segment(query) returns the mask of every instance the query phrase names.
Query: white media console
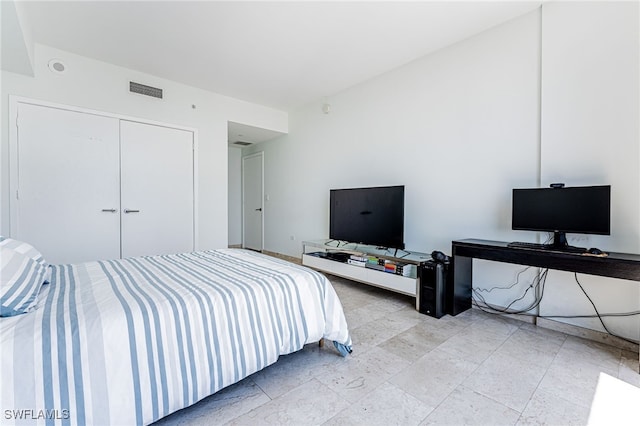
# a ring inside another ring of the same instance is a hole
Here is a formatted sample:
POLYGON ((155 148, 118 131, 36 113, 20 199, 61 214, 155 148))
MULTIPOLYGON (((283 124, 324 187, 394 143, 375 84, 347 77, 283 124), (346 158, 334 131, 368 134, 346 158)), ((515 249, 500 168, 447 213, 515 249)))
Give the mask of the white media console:
POLYGON ((432 259, 430 255, 425 253, 413 252, 391 249, 381 249, 374 246, 352 243, 348 243, 325 239, 323 240, 304 241, 302 259, 303 265, 335 275, 415 297, 417 296, 419 283, 416 273, 419 263, 432 259), (406 264, 416 265, 409 276, 405 276, 346 263, 319 256, 317 252, 342 252, 365 256, 373 256, 378 258, 406 264))

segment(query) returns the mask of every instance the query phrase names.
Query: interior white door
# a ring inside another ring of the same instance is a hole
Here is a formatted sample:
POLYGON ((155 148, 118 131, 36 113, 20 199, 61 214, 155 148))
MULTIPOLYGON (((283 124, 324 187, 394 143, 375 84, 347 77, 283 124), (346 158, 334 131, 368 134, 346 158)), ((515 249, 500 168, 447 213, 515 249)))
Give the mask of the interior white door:
POLYGON ((194 251, 194 186, 193 163, 193 132, 122 120, 120 125, 121 149, 122 257, 165 254, 194 251))
POLYGON ((263 182, 263 152, 244 157, 243 158, 242 164, 243 188, 243 247, 254 250, 261 251, 263 250, 264 189, 263 182))
POLYGON ((18 191, 15 195, 17 204, 15 238, 28 242, 36 247, 50 263, 73 263, 101 259, 120 258, 119 119, 42 106, 20 103, 18 107, 17 158, 18 191))

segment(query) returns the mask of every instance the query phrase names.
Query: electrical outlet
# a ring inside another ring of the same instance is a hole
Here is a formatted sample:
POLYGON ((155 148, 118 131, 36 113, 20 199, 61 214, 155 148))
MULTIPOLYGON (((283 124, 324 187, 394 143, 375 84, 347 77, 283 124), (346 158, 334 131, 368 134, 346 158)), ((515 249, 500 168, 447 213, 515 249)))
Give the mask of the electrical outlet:
POLYGON ((291 235, 290 238, 291 241, 294 241, 296 239, 295 235, 291 235))
POLYGON ((589 241, 589 237, 586 235, 575 235, 568 237, 568 239, 571 242, 576 242, 576 243, 580 242, 584 243, 589 241))

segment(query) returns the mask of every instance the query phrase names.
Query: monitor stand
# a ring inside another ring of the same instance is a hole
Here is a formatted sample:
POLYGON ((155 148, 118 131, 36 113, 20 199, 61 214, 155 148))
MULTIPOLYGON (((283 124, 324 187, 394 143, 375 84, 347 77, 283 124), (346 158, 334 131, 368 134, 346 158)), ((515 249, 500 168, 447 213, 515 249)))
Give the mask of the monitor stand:
POLYGON ((566 233, 561 231, 554 231, 553 243, 548 244, 544 247, 552 250, 571 253, 584 253, 588 250, 586 248, 582 248, 569 245, 566 237, 566 233))

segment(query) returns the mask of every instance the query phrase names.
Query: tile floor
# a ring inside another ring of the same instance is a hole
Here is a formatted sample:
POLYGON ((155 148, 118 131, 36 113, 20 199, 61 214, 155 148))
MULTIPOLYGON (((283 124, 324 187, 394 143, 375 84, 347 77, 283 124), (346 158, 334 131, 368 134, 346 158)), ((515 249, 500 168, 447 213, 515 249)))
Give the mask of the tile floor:
POLYGON ((274 424, 311 425, 569 425, 587 424, 591 405, 601 372, 640 388, 640 376, 637 372, 638 354, 541 328, 520 321, 498 317, 473 309, 454 317, 446 316, 438 320, 418 313, 413 306, 415 299, 335 277, 329 276, 342 302, 354 344, 354 352, 346 358, 341 358, 330 343, 323 348, 313 343, 296 353, 282 357, 277 363, 206 399, 159 421, 157 425, 251 425, 274 424))

